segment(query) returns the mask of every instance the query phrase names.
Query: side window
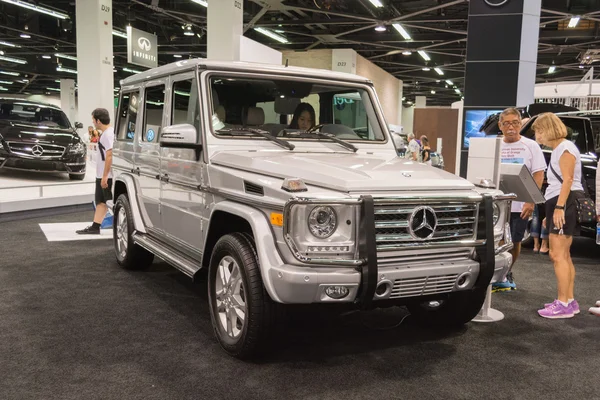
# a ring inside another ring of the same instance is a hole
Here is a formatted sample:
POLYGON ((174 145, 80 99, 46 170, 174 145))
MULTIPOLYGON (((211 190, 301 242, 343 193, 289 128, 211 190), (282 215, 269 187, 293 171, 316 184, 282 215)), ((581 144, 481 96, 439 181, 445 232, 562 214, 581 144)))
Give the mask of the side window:
POLYGON ((142 136, 142 142, 157 143, 162 130, 162 125, 164 110, 165 86, 163 85, 148 87, 145 90, 145 115, 144 128, 142 136))
POLYGON ((139 103, 139 91, 134 91, 132 92, 124 92, 122 95, 122 100, 119 105, 118 123, 117 130, 117 140, 119 141, 132 142, 135 136, 136 125, 139 103))
POLYGON ((189 79, 187 80, 177 81, 173 83, 172 99, 172 114, 171 112, 172 125, 181 124, 190 124, 198 128, 199 114, 199 105, 197 87, 195 79, 189 79))

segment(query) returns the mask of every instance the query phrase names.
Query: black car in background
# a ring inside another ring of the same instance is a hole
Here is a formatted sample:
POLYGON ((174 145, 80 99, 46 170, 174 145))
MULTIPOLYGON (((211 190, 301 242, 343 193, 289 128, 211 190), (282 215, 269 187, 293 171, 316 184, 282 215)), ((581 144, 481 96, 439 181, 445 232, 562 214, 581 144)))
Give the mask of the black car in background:
MULTIPOLYGON (((535 140, 535 133, 531 127, 541 112, 555 112, 567 128, 568 135, 567 139, 572 141, 577 147, 581 154, 582 170, 585 183, 592 199, 596 200, 596 171, 598 160, 596 143, 591 121, 588 117, 580 116, 581 112, 568 107, 557 105, 545 105, 551 108, 542 106, 537 104, 535 108, 531 106, 522 111, 524 117, 530 118, 522 128, 521 135, 531 139, 535 140)), ((501 135, 498 125, 499 114, 489 117, 480 129, 488 135, 501 135)), ((595 238, 596 234, 596 224, 592 223, 582 227, 582 235, 585 236, 595 238)), ((546 159, 546 163, 549 164, 552 150, 542 146, 542 150, 546 159)), ((544 192, 547 185, 545 177, 543 190, 544 192)))
POLYGON ((7 98, 0 98, 0 169, 14 169, 44 172, 67 172, 71 180, 83 180, 86 172, 86 146, 76 132, 76 128, 83 128, 80 123, 73 127, 64 113, 61 109, 53 105, 19 99, 7 98))

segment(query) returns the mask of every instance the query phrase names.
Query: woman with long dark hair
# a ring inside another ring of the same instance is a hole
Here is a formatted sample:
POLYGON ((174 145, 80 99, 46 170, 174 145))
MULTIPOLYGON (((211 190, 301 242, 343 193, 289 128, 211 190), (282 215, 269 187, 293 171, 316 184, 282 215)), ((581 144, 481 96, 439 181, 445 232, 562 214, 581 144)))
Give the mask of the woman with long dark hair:
POLYGON ((289 128, 292 129, 299 129, 304 131, 310 129, 316 125, 316 116, 314 108, 308 103, 300 103, 296 108, 291 122, 289 128))

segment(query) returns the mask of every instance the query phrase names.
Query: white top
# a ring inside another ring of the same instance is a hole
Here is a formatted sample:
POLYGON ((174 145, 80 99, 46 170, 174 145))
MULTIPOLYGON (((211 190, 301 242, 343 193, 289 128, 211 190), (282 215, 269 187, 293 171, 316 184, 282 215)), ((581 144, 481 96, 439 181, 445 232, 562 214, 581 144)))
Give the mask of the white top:
MULTIPOLYGON (((576 157, 575 169, 571 191, 583 191, 582 180, 582 171, 580 153, 575 144, 568 140, 564 140, 553 150, 551 155, 550 164, 553 168, 555 172, 563 179, 563 172, 560 170, 559 161, 564 152, 568 152, 576 157)), ((547 175, 548 186, 545 195, 546 200, 559 196, 561 190, 562 184, 549 167, 547 175)))
MULTIPOLYGON (((521 139, 515 142, 509 143, 502 141, 501 157, 501 163, 520 164, 524 164, 531 173, 532 175, 537 172, 546 170, 547 167, 543 152, 538 143, 533 140, 523 137, 521 139)), ((512 204, 511 212, 516 213, 521 213, 524 203, 514 201, 512 204)))
MULTIPOLYGON (((113 149, 114 137, 114 131, 113 127, 110 127, 102 133, 98 142, 98 158, 96 161, 96 178, 100 179, 103 177, 105 165, 106 152, 113 149)), ((109 173, 108 178, 112 178, 112 168, 109 173)))
POLYGON ((420 146, 418 142, 414 139, 413 139, 409 141, 406 152, 406 158, 413 160, 413 155, 415 152, 417 156, 417 160, 419 160, 420 146))

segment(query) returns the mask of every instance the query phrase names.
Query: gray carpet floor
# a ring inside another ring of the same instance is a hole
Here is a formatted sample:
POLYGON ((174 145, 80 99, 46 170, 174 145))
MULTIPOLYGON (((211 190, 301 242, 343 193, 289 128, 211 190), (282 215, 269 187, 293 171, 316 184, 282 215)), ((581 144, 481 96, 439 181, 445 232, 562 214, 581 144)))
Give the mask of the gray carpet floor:
POLYGON ((587 308, 600 298, 600 251, 591 240, 577 239, 573 249, 577 271, 577 296, 583 308, 581 315, 569 320, 548 321, 538 317, 535 310, 555 296, 555 281, 548 256, 535 255, 527 248, 514 270, 518 291, 493 295, 493 306, 506 314, 504 321, 490 324, 469 324, 459 331, 427 331, 416 326, 409 315, 401 308, 340 314, 316 310, 295 310, 272 345, 277 351, 259 362, 245 363, 226 356, 213 338, 207 306, 205 284, 193 284, 185 277, 158 260, 147 272, 130 272, 120 269, 113 258, 112 241, 48 242, 37 224, 49 222, 75 222, 90 219, 90 212, 0 223, 0 399, 487 399, 600 399, 598 376, 600 365, 600 318, 587 314, 587 308))

